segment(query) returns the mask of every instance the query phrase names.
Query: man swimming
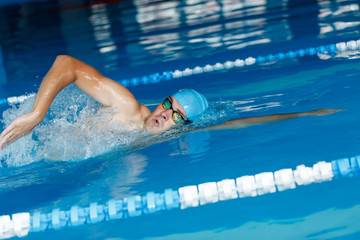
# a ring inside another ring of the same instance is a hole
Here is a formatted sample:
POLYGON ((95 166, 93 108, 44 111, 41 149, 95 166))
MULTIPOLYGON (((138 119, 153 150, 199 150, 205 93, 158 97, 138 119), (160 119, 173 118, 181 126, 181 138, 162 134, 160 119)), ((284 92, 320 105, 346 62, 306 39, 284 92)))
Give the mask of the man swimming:
MULTIPOLYGON (((157 133, 170 128, 175 125, 185 124, 199 118, 208 107, 208 103, 205 97, 194 90, 185 89, 177 92, 160 103, 153 112, 143 104, 140 104, 129 90, 120 84, 104 76, 94 68, 87 64, 70 56, 60 55, 56 59, 52 66, 44 78, 38 91, 32 110, 28 113, 17 118, 0 134, 0 148, 3 148, 20 138, 30 133, 43 120, 49 109, 51 104, 58 93, 67 86, 72 83, 104 106, 113 108, 113 115, 110 123, 126 123, 129 129, 147 130, 150 133, 157 133)), ((297 113, 276 114, 267 116, 253 117, 227 121, 219 125, 206 128, 206 130, 211 130, 229 128, 240 128, 252 125, 288 119, 303 116, 317 115, 317 116, 329 114, 339 111, 335 109, 321 109, 312 111, 297 113)))

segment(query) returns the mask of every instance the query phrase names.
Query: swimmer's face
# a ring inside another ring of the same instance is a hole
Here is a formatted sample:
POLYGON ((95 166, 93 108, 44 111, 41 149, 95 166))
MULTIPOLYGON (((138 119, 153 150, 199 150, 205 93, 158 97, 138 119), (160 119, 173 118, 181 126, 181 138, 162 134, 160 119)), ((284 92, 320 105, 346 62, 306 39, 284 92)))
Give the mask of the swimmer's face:
POLYGON ((160 103, 157 107, 149 116, 145 121, 144 126, 150 133, 155 133, 163 131, 177 124, 175 122, 173 119, 173 111, 175 111, 179 113, 184 119, 188 119, 185 112, 181 105, 179 104, 175 98, 171 96, 169 99, 171 102, 172 109, 166 109, 164 108, 162 103, 160 103))

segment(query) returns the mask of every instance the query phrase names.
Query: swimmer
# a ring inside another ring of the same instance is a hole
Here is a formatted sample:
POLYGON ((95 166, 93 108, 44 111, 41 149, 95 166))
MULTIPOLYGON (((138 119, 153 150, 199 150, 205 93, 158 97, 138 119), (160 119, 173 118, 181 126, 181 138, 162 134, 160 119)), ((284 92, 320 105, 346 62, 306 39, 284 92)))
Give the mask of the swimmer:
MULTIPOLYGON (((104 76, 94 68, 87 64, 70 56, 60 55, 56 59, 40 85, 32 110, 28 113, 18 117, 0 134, 0 148, 2 149, 11 143, 28 134, 43 120, 49 109, 51 104, 58 93, 67 86, 72 83, 100 103, 105 107, 110 107, 114 108, 112 122, 123 123, 131 123, 130 129, 146 130, 150 133, 156 133, 161 132, 175 125, 184 125, 199 118, 208 107, 208 103, 205 97, 194 90, 185 89, 177 92, 160 103, 153 112, 144 105, 139 103, 128 89, 120 84, 104 76)), ((203 130, 210 130, 242 128, 257 124, 261 124, 304 116, 319 116, 333 113, 340 110, 335 109, 320 109, 312 111, 297 113, 276 114, 267 116, 253 117, 231 120, 216 126, 209 127, 203 130)))

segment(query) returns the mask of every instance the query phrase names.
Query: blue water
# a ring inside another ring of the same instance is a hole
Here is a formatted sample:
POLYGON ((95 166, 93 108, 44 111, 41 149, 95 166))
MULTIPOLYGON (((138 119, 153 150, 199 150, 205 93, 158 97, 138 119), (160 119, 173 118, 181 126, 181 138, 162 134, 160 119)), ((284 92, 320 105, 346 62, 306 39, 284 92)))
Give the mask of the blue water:
MULTIPOLYGON (((294 168, 301 163, 310 166, 319 161, 328 161, 360 154, 359 65, 359 51, 330 55, 318 55, 281 61, 189 77, 159 83, 128 87, 140 102, 153 106, 175 91, 182 88, 195 88, 209 99, 215 123, 235 118, 327 108, 347 109, 332 115, 300 118, 242 129, 180 134, 142 149, 104 148, 112 139, 91 142, 99 151, 91 152, 90 156, 82 157, 81 151, 71 154, 74 149, 84 149, 82 145, 73 144, 71 125, 75 122, 80 125, 83 118, 76 115, 77 109, 84 110, 85 117, 99 106, 71 86, 56 100, 44 123, 34 130, 34 134, 10 146, 6 156, 2 153, 0 175, 0 215, 40 210, 47 212, 58 207, 67 211, 73 205, 87 206, 92 202, 104 203, 111 198, 121 198, 150 191, 161 192, 167 188, 173 188, 287 168, 294 168), (72 147, 65 155, 61 146, 72 147)), ((98 1, 72 1, 59 0, 23 3, 16 5, 4 2, 0 6, 0 41, 6 78, 2 78, 0 92, 2 98, 35 92, 57 54, 72 55, 94 66, 106 76, 118 80, 166 71, 267 54, 357 39, 359 35, 359 3, 354 1, 107 1, 105 5, 98 1)), ((296 189, 257 197, 232 200, 191 209, 167 211, 151 215, 57 231, 51 230, 41 233, 31 233, 24 239, 358 239, 360 218, 359 176, 324 183, 301 186, 296 189)), ((10 121, 15 115, 31 110, 31 99, 18 106, 1 106, 4 122, 10 121)), ((129 137, 119 137, 125 142, 129 137)))

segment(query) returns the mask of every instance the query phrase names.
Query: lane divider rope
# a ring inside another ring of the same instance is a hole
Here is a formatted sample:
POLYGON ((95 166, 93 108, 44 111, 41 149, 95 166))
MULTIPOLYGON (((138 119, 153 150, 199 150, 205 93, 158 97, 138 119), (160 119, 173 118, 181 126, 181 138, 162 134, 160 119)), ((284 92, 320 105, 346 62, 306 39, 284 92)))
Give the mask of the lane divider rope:
MULTIPOLYGON (((218 71, 230 70, 234 68, 239 68, 253 65, 256 63, 261 64, 275 61, 314 55, 319 54, 332 54, 336 52, 342 52, 360 50, 360 39, 358 40, 354 40, 332 44, 289 51, 284 53, 282 52, 275 54, 270 54, 266 56, 250 57, 243 59, 237 59, 234 61, 227 61, 224 63, 208 64, 202 67, 198 66, 194 68, 186 68, 183 70, 166 71, 162 73, 156 73, 140 77, 136 77, 129 79, 124 79, 118 82, 126 87, 142 85, 161 82, 162 81, 166 81, 194 75, 218 71)), ((20 103, 35 94, 31 94, 29 95, 24 95, 16 97, 0 98, 0 105, 7 104, 20 103)))
POLYGON ((144 196, 138 195, 132 196, 121 199, 111 199, 104 204, 92 203, 87 207, 81 207, 77 205, 72 206, 70 210, 64 211, 57 208, 48 213, 37 211, 31 214, 29 212, 0 216, 0 238, 3 239, 16 236, 21 237, 28 235, 29 232, 37 232, 52 229, 58 230, 62 228, 90 224, 112 220, 139 216, 145 214, 150 214, 164 210, 177 209, 183 209, 216 202, 239 198, 260 196, 266 194, 295 188, 299 186, 329 181, 343 177, 351 177, 360 174, 360 155, 349 158, 344 158, 328 162, 321 161, 310 167, 303 165, 297 166, 295 170, 289 168, 280 170, 273 172, 265 172, 254 175, 243 176, 235 179, 226 179, 216 182, 209 182, 196 185, 186 186, 182 187, 177 190, 167 189, 162 193, 148 192, 144 196))

